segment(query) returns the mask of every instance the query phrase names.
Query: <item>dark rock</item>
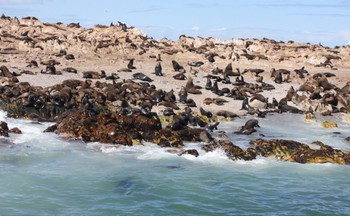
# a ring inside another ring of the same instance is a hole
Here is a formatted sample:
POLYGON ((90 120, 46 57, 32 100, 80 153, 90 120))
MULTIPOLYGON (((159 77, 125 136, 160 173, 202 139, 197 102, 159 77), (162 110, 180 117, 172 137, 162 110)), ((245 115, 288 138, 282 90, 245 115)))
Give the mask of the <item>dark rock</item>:
POLYGON ((51 126, 50 126, 42 132, 45 132, 43 133, 51 132, 55 132, 57 128, 57 125, 55 124, 51 126))
POLYGON ((1 121, 0 124, 0 136, 9 137, 9 129, 7 123, 3 121, 1 121))
POLYGON ((22 134, 22 132, 19 128, 15 127, 13 129, 12 127, 9 131, 9 133, 20 134, 22 134))
MULTIPOLYGON (((57 119, 57 128, 55 131, 60 134, 64 134, 71 138, 79 138, 81 137, 84 142, 98 142, 127 145, 132 145, 134 139, 141 139, 141 134, 138 132, 157 130, 161 130, 161 124, 159 119, 145 116, 140 114, 136 114, 129 116, 121 115, 107 111, 102 111, 98 114, 90 111, 86 108, 81 108, 79 109, 73 109, 66 112, 57 119)), ((51 131, 55 128, 51 128, 47 131, 51 131)))

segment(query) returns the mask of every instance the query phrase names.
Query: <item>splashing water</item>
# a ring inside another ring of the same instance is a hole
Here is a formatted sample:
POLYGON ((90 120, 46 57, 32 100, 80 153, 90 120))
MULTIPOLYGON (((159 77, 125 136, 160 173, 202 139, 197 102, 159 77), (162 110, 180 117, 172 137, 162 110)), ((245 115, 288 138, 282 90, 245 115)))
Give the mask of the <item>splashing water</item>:
MULTIPOLYGON (((350 167, 330 164, 302 164, 282 162, 267 158, 259 158, 253 161, 230 161, 221 150, 206 153, 202 150, 200 143, 186 143, 185 148, 196 148, 201 155, 197 158, 190 155, 180 156, 170 153, 167 148, 161 148, 151 143, 133 147, 105 145, 98 143, 85 144, 78 141, 67 141, 52 133, 42 133, 51 123, 38 124, 25 120, 18 120, 7 118, 5 112, 0 112, 0 120, 5 120, 10 128, 19 127, 24 134, 12 135, 7 139, 15 144, 0 144, 0 215, 268 215, 346 215, 350 210, 350 190, 348 186, 350 182, 350 167)), ((291 139, 307 143, 318 140, 337 148, 348 150, 350 145, 344 138, 350 136, 349 125, 337 120, 338 128, 326 129, 321 126, 322 119, 309 123, 304 122, 301 115, 284 114, 269 116, 265 119, 259 119, 261 128, 250 136, 232 134, 248 119, 244 118, 219 125, 219 130, 226 131, 229 139, 242 148, 248 148, 250 139, 256 139, 262 134, 268 139, 276 138, 291 139)))

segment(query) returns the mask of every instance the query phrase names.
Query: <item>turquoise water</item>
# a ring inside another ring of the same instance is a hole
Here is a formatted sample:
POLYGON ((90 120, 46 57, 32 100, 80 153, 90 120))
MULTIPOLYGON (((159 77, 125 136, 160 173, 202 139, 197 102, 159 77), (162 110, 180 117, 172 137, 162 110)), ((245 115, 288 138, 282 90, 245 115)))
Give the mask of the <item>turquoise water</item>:
MULTIPOLYGON (((96 143, 86 144, 75 141, 67 141, 53 134, 43 134, 42 132, 49 124, 38 125, 24 120, 5 119, 11 128, 17 126, 23 131, 23 135, 10 135, 14 145, 0 144, 0 215, 350 215, 350 166, 323 164, 300 164, 277 161, 273 159, 260 158, 249 162, 228 160, 221 151, 207 153, 200 151, 200 157, 187 156, 180 157, 150 143, 137 147, 113 147, 96 143)), ((318 140, 342 149, 350 149, 350 143, 344 141, 344 137, 350 136, 348 124, 338 122, 339 129, 325 129, 320 126, 320 122, 305 123, 300 115, 278 115, 259 120, 261 128, 251 137, 234 135, 230 132, 237 130, 247 119, 242 119, 229 123, 221 124, 219 130, 227 131, 234 143, 243 147, 248 146, 249 139, 259 137, 259 133, 264 134, 266 138, 293 138, 307 143, 318 140)), ((200 149, 199 144, 188 143, 186 147, 200 149)))

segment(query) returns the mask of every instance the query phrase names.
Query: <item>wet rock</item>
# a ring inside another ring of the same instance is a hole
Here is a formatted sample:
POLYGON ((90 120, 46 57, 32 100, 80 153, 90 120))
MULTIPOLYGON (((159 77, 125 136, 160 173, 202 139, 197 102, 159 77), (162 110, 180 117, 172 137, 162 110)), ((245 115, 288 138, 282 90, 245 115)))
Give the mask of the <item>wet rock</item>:
POLYGON ((305 144, 290 140, 276 140, 278 139, 268 140, 258 139, 250 142, 255 148, 258 154, 267 157, 273 157, 280 160, 293 162, 304 163, 325 163, 346 164, 350 164, 350 153, 348 152, 334 149, 330 146, 326 145, 322 143, 318 143, 321 147, 318 149, 312 149, 306 144, 305 144))
POLYGON ((328 121, 324 121, 323 123, 322 121, 322 126, 326 128, 337 128, 338 127, 336 123, 334 122, 328 121))
POLYGON ((227 140, 216 140, 208 144, 205 145, 201 148, 208 152, 213 151, 216 149, 219 149, 225 152, 228 158, 232 160, 251 160, 255 159, 257 155, 257 151, 255 149, 251 148, 244 150, 237 146, 232 143, 231 141, 227 140))
POLYGON ((172 147, 181 148, 184 146, 183 142, 178 134, 173 131, 169 129, 161 129, 163 130, 155 131, 156 130, 145 131, 142 135, 143 139, 146 141, 154 143, 162 147, 172 147))
POLYGON ((98 114, 95 113, 85 108, 75 109, 66 112, 57 119, 57 126, 56 130, 54 125, 44 131, 54 131, 59 134, 64 134, 70 138, 80 138, 85 142, 99 142, 116 144, 129 145, 140 143, 135 141, 142 139, 140 132, 156 130, 162 129, 161 128, 159 119, 145 116, 138 114, 130 115, 132 116, 121 115, 107 111, 102 111, 98 114))
POLYGON ((22 132, 19 128, 15 127, 13 129, 12 127, 9 131, 9 133, 18 134, 22 134, 22 132))
POLYGON ((50 126, 42 132, 45 132, 43 133, 51 132, 55 132, 57 128, 57 125, 55 124, 51 126, 50 126))
POLYGON ((7 123, 3 121, 1 121, 0 124, 0 136, 9 137, 9 129, 7 123))

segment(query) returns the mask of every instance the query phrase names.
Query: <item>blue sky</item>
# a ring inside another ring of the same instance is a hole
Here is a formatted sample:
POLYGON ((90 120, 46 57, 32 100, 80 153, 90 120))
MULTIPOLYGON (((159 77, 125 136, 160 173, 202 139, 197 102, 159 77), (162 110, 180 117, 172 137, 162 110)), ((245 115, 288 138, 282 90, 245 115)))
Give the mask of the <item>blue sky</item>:
POLYGON ((193 36, 216 37, 221 39, 240 38, 267 38, 286 41, 291 40, 300 42, 321 43, 328 46, 343 45, 350 44, 350 0, 214 0, 98 0, 0 0, 0 13, 10 16, 16 16, 20 18, 26 16, 34 16, 45 22, 56 22, 60 21, 66 23, 77 22, 86 27, 90 27, 96 24, 104 24, 108 25, 112 22, 122 21, 130 26, 134 26, 143 30, 150 36, 158 39, 166 37, 176 41, 181 34, 193 36))

